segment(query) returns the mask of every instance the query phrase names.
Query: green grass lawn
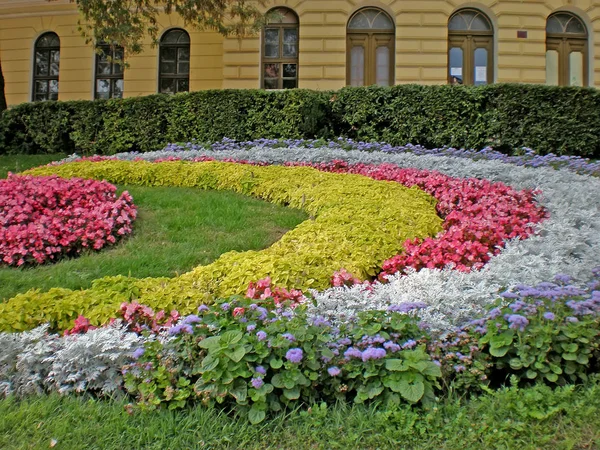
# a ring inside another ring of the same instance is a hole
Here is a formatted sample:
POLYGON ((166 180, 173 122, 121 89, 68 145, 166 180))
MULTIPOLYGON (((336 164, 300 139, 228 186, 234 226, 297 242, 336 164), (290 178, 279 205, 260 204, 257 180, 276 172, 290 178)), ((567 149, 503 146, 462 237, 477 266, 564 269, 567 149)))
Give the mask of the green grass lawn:
POLYGON ((41 155, 4 155, 0 156, 0 178, 6 178, 9 171, 15 173, 34 167, 47 164, 51 162, 65 158, 66 154, 54 154, 48 155, 45 154, 41 155))
POLYGON ((135 411, 129 416, 124 401, 102 401, 71 397, 45 396, 18 401, 13 399, 0 401, 0 449, 38 449, 49 448, 54 439, 56 449, 305 449, 520 449, 600 449, 600 383, 593 381, 582 387, 507 389, 470 400, 446 399, 430 412, 405 405, 394 410, 360 406, 315 406, 280 414, 259 425, 250 425, 245 418, 235 418, 217 410, 198 407, 176 412, 165 410, 144 413, 135 411))
MULTIPOLYGON (((0 268, 0 299, 6 299, 32 288, 48 289, 52 287, 64 287, 74 289, 90 287, 92 280, 109 275, 130 275, 136 277, 174 276, 187 271, 196 266, 208 264, 227 251, 257 250, 267 247, 279 239, 283 234, 307 218, 302 211, 286 208, 230 192, 204 191, 192 188, 162 187, 118 186, 121 190, 126 189, 131 193, 138 208, 138 217, 134 224, 134 234, 117 245, 98 252, 89 252, 78 258, 64 260, 57 263, 27 268, 0 268)), ((0 161, 1 167, 13 167, 20 164, 15 160, 5 161, 3 156, 0 161)), ((33 161, 38 162, 38 158, 24 157, 26 163, 33 161)))

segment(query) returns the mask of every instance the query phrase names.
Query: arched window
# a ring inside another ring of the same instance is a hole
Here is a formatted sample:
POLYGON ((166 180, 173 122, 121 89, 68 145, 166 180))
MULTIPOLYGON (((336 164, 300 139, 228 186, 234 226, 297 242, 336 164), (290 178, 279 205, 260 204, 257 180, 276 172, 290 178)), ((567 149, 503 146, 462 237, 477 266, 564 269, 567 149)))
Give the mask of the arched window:
POLYGON ((182 29, 172 29, 165 33, 160 40, 159 63, 159 92, 172 94, 189 91, 190 48, 190 38, 187 32, 182 29))
POLYGON ((558 12, 548 17, 546 28, 546 84, 557 85, 588 86, 588 60, 587 56, 588 42, 588 33, 585 25, 580 18, 569 12, 558 12))
POLYGON ((32 101, 58 100, 59 80, 60 52, 60 41, 58 35, 52 32, 48 32, 40 36, 35 43, 35 50, 33 76, 33 90, 32 101))
POLYGON ((395 50, 395 26, 389 15, 377 8, 365 8, 358 11, 350 18, 347 28, 347 84, 353 86, 363 86, 375 84, 382 86, 388 86, 394 84, 395 50))
POLYGON ((452 84, 481 85, 493 82, 493 27, 488 17, 480 11, 473 9, 462 9, 453 14, 450 18, 448 24, 448 81, 452 84))
POLYGON ((298 18, 294 12, 286 8, 277 8, 270 12, 273 16, 263 30, 262 43, 262 88, 267 89, 286 89, 298 87, 298 18))
POLYGON ((112 46, 106 43, 99 43, 96 48, 102 51, 96 55, 95 84, 95 93, 94 98, 98 99, 123 98, 123 67, 124 49, 120 46, 112 46))

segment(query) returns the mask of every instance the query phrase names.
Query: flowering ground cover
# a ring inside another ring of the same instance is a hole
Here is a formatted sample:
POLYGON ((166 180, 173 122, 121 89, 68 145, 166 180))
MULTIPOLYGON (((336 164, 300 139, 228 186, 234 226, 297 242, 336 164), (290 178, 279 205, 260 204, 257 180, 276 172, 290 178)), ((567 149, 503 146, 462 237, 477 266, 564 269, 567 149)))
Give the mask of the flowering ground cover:
POLYGON ((129 193, 125 191, 117 199, 115 186, 103 181, 86 180, 74 178, 67 180, 54 176, 44 177, 18 176, 12 175, 7 179, 0 181, 0 264, 16 266, 40 264, 79 254, 86 249, 99 250, 130 234, 132 230, 132 222, 136 219, 137 210, 129 193))
MULTIPOLYGON (((50 334, 46 327, 19 334, 0 334, 1 345, 8 350, 0 365, 0 387, 6 392, 21 394, 39 391, 129 393, 141 408, 179 408, 194 402, 231 408, 255 424, 280 410, 288 410, 303 402, 328 404, 337 401, 360 403, 379 402, 392 411, 400 405, 433 404, 449 392, 472 393, 507 384, 526 385, 536 381, 553 386, 585 380, 599 371, 600 271, 597 267, 600 222, 597 192, 600 180, 561 169, 520 167, 495 160, 316 148, 252 148, 206 151, 200 156, 197 150, 155 154, 143 157, 160 161, 176 159, 242 159, 246 166, 232 165, 253 175, 232 177, 248 193, 266 164, 311 165, 329 171, 357 172, 385 179, 390 190, 402 179, 439 195, 436 209, 448 222, 438 239, 456 229, 461 240, 489 244, 486 252, 474 244, 475 252, 437 251, 435 241, 424 240, 432 251, 393 259, 390 263, 386 281, 353 285, 353 267, 332 275, 339 287, 310 291, 314 301, 297 305, 298 296, 262 280, 251 285, 245 297, 233 296, 182 314, 154 311, 136 303, 122 305, 122 320, 94 330, 83 317, 66 337, 50 334), (451 183, 467 192, 461 197, 443 188, 451 183), (491 196, 496 188, 499 195, 515 192, 511 199, 491 196), (489 214, 491 207, 498 204, 497 214, 489 214), (475 222, 471 236, 468 223, 475 222), (479 178, 462 182, 457 178, 479 178)), ((68 173, 73 168, 120 168, 119 161, 86 162, 51 167, 68 173)), ((164 163, 180 173, 187 165, 174 161, 145 165, 154 178, 164 163)), ((120 294, 136 283, 120 279, 120 294)), ((114 280, 101 280, 96 287, 107 289, 114 280)), ((365 177, 343 174, 355 184, 365 177)), ((126 155, 123 159, 141 159, 141 155, 126 155)), ((215 163, 188 164, 202 168, 215 163)))

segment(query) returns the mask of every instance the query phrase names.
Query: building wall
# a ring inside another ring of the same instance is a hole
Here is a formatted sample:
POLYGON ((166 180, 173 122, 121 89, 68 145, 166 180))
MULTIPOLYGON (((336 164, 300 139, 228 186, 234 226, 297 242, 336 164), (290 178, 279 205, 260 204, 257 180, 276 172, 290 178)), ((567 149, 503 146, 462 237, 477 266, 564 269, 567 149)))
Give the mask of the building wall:
MULTIPOLYGON (((447 22, 453 12, 467 6, 479 9, 488 15, 494 25, 495 53, 494 82, 545 83, 545 26, 548 15, 558 10, 567 10, 575 13, 586 22, 590 36, 590 85, 600 86, 600 2, 589 0, 481 0, 477 2, 458 0, 392 0, 370 1, 348 0, 281 0, 271 5, 289 7, 299 15, 299 87, 313 89, 338 89, 346 84, 346 26, 351 14, 365 6, 378 7, 388 12, 396 23, 395 83, 443 84, 447 78, 447 22), (527 31, 527 38, 517 38, 517 31, 527 31)), ((78 14, 74 5, 67 0, 0 0, 0 56, 6 83, 7 104, 12 105, 31 100, 33 46, 36 38, 46 31, 55 31, 61 39, 59 100, 88 99, 93 97, 94 64, 95 58, 91 44, 86 44, 77 29, 78 14)), ((221 88, 260 88, 260 36, 241 39, 225 38, 213 32, 202 32, 188 29, 191 41, 190 90, 221 88)), ((124 79, 126 97, 157 93, 158 51, 147 39, 144 53, 130 58, 124 79)), ((171 28, 183 26, 179 17, 163 15, 158 22, 163 32, 171 28)))

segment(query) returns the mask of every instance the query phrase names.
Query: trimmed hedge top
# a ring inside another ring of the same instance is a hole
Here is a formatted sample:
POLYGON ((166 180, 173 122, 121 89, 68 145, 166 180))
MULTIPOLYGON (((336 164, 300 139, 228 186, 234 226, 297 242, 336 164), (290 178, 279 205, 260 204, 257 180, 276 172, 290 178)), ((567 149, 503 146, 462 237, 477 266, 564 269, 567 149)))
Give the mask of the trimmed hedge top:
POLYGON ((539 154, 548 153, 600 157, 600 94, 593 88, 563 87, 523 84, 493 84, 486 86, 449 86, 399 85, 391 87, 347 87, 335 92, 302 90, 269 91, 259 90, 213 90, 179 94, 174 96, 160 95, 123 99, 65 102, 26 103, 3 112, 0 121, 0 153, 48 153, 113 154, 126 151, 155 151, 169 143, 187 141, 212 142, 227 138, 241 141, 262 138, 325 138, 343 136, 366 141, 383 141, 394 145, 419 144, 430 148, 447 146, 478 149, 488 146, 507 152, 520 147, 530 147, 539 154))
POLYGON ((83 314, 95 324, 100 324, 113 317, 120 304, 133 298, 155 309, 176 309, 185 314, 195 311, 198 305, 235 294, 243 294, 250 283, 269 276, 275 286, 305 290, 327 288, 333 273, 343 267, 362 278, 375 276, 386 259, 398 253, 407 239, 434 235, 441 230, 442 219, 437 216, 435 208, 436 199, 415 187, 407 188, 395 182, 373 180, 360 175, 324 173, 309 167, 256 166, 218 162, 193 163, 183 162, 150 163, 146 162, 104 161, 95 163, 84 162, 42 167, 27 172, 33 175, 57 174, 62 177, 75 176, 108 180, 114 183, 137 184, 152 186, 181 186, 233 191, 307 211, 312 217, 284 235, 279 241, 263 251, 227 252, 207 266, 200 266, 176 278, 155 278, 137 279, 121 277, 107 277, 94 281, 90 289, 79 291, 55 288, 45 293, 33 291, 18 295, 0 306, 0 330, 22 331, 47 322, 60 329, 66 329, 79 314, 83 314))

